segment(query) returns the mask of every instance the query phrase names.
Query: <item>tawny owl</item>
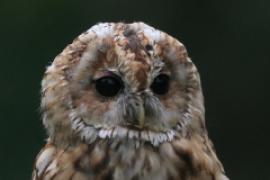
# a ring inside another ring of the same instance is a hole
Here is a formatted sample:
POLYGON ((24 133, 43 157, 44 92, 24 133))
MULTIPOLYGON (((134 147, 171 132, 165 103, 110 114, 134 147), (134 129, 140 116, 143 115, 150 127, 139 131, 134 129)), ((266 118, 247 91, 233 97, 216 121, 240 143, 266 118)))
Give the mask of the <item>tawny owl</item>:
POLYGON ((143 23, 139 22, 130 24, 120 23, 102 23, 94 26, 76 38, 72 44, 68 45, 47 69, 42 82, 42 98, 41 107, 43 114, 43 122, 49 136, 46 144, 37 157, 33 173, 33 180, 90 180, 94 179, 101 180, 109 179, 124 180, 227 180, 222 165, 216 155, 211 142, 208 137, 204 117, 204 105, 199 73, 189 57, 185 48, 178 40, 161 31, 155 29, 143 23))

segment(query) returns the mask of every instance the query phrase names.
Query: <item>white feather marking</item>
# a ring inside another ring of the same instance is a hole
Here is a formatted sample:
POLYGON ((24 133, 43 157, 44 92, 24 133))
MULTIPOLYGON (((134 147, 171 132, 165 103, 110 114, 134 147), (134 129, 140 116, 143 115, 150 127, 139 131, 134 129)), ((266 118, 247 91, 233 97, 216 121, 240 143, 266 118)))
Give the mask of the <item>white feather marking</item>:
POLYGON ((163 142, 167 141, 167 137, 163 132, 161 135, 161 141, 163 142))
POLYGON ((138 139, 139 135, 139 132, 138 131, 130 130, 128 132, 128 137, 131 139, 138 139))
POLYGON ((73 110, 69 113, 69 117, 71 121, 75 121, 73 120, 77 118, 76 114, 74 110, 73 110))
POLYGON ((116 127, 113 131, 112 129, 112 138, 115 138, 117 134, 117 132, 116 127))
POLYGON ((127 136, 127 134, 128 130, 126 128, 118 127, 114 130, 117 131, 118 136, 121 138, 123 138, 127 136))
POLYGON ((146 131, 142 131, 141 134, 141 139, 145 141, 149 141, 149 137, 146 131))
POLYGON ((108 129, 108 137, 111 138, 112 134, 112 129, 108 129))
POLYGON ((95 128, 91 127, 86 127, 81 130, 82 134, 82 136, 85 140, 86 142, 91 143, 97 138, 97 132, 95 128))
POLYGON ((148 131, 148 136, 151 143, 154 144, 155 134, 154 132, 148 131))
POLYGON ((143 31, 146 36, 150 39, 152 39, 156 42, 159 42, 161 39, 161 35, 162 31, 161 33, 160 31, 150 27, 151 26, 146 26, 143 31))
POLYGON ((58 159, 54 159, 54 160, 47 168, 45 172, 46 174, 47 172, 51 175, 49 176, 53 176, 56 172, 57 173, 59 168, 57 167, 57 163, 58 159))
POLYGON ((103 139, 108 138, 111 136, 111 130, 107 129, 101 129, 99 132, 98 136, 103 139))
POLYGON ((55 71, 56 69, 54 64, 52 64, 49 66, 48 67, 46 71, 46 73, 55 71))
POLYGON ((98 24, 90 28, 87 32, 94 32, 98 37, 103 38, 107 37, 111 35, 112 37, 114 30, 114 26, 112 24, 108 23, 100 23, 102 24, 98 24))
POLYGON ((98 136, 103 139, 106 137, 106 130, 101 129, 98 133, 98 136))
POLYGON ((84 129, 85 125, 83 122, 81 122, 77 125, 77 129, 80 131, 82 131, 84 129))
POLYGON ((177 125, 176 128, 177 132, 178 131, 182 129, 180 125, 177 125))
POLYGON ((159 145, 160 143, 158 139, 158 136, 154 136, 152 144, 155 146, 159 145))
POLYGON ((43 173, 45 169, 52 160, 53 158, 53 156, 55 152, 55 148, 53 147, 49 147, 45 149, 38 158, 36 163, 37 175, 38 176, 39 176, 43 173))
POLYGON ((164 142, 163 139, 162 135, 164 135, 159 133, 157 136, 158 145, 159 144, 164 142))
POLYGON ((81 119, 79 118, 75 118, 72 122, 71 124, 73 129, 77 129, 80 123, 81 123, 81 119))
POLYGON ((167 134, 169 141, 172 141, 174 137, 175 134, 174 131, 169 131, 165 134, 167 134))

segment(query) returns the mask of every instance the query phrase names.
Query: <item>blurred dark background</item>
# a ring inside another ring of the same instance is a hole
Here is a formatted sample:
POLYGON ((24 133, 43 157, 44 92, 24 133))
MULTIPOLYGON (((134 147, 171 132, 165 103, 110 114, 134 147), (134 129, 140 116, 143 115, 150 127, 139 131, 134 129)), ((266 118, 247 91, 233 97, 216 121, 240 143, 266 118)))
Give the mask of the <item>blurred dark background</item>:
POLYGON ((50 0, 43 1, 29 0, 0 0, 0 74, 1 85, 0 94, 0 118, 1 122, 0 131, 1 142, 0 147, 0 180, 25 180, 30 179, 34 158, 44 144, 46 135, 43 128, 39 112, 39 98, 40 84, 45 68, 63 48, 82 32, 98 22, 113 21, 143 21, 176 37, 185 44, 191 57, 200 70, 206 102, 206 118, 210 136, 214 142, 218 154, 224 165, 227 174, 231 179, 242 180, 251 180, 270 179, 269 154, 269 138, 270 134, 269 101, 270 87, 269 82, 270 48, 270 0, 236 0, 219 1, 211 0, 185 0, 166 1, 156 0, 136 0, 132 1, 124 0, 90 0, 86 1, 50 0))

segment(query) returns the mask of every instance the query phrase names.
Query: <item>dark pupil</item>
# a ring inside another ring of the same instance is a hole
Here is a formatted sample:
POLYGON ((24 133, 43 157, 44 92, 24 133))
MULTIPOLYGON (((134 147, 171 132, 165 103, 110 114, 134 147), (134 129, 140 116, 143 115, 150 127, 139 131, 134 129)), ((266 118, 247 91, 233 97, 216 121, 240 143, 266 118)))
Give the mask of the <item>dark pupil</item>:
POLYGON ((157 94, 162 95, 166 94, 168 92, 169 88, 169 79, 170 79, 168 75, 164 74, 161 74, 157 76, 154 80, 151 86, 152 91, 157 94))
POLYGON ((112 97, 116 95, 122 87, 122 83, 121 82, 118 78, 112 77, 103 77, 97 80, 96 81, 96 90, 102 95, 108 97, 112 97))

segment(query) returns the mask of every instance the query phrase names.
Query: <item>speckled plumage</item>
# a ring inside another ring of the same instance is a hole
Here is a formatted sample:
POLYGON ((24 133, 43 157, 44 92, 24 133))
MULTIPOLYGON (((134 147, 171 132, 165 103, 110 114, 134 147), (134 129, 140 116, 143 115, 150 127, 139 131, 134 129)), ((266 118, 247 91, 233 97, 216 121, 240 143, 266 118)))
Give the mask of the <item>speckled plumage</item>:
POLYGON ((202 180, 227 180, 222 166, 215 153, 211 142, 208 137, 204 119, 204 107, 199 75, 197 69, 188 56, 186 49, 179 41, 165 33, 155 29, 143 23, 126 24, 122 23, 102 23, 94 26, 74 40, 72 44, 68 45, 61 54, 57 56, 52 64, 48 67, 42 82, 42 99, 41 106, 43 113, 43 121, 49 137, 47 144, 41 151, 37 157, 33 174, 33 180, 82 180, 101 179, 130 180, 140 179, 145 180, 149 179, 202 180), (100 95, 94 87, 93 80, 113 73, 120 77, 124 85, 124 89, 115 96, 110 98, 100 95), (168 92, 162 96, 152 92, 150 87, 153 79, 161 73, 166 73, 170 78, 170 84, 168 92))

